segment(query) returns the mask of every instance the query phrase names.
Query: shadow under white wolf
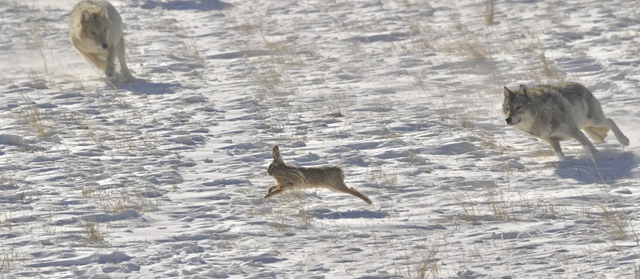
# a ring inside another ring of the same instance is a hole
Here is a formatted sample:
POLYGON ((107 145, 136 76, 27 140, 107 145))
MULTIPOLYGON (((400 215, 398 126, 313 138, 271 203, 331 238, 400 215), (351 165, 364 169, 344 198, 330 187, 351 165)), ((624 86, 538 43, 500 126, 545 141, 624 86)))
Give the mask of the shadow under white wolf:
POLYGON ((113 5, 106 1, 95 1, 85 0, 78 3, 71 12, 69 27, 71 45, 87 60, 101 70, 105 71, 106 76, 113 77, 115 73, 115 58, 117 58, 120 64, 122 74, 126 82, 132 82, 136 80, 131 74, 126 64, 125 57, 125 43, 123 35, 122 20, 120 15, 113 5))

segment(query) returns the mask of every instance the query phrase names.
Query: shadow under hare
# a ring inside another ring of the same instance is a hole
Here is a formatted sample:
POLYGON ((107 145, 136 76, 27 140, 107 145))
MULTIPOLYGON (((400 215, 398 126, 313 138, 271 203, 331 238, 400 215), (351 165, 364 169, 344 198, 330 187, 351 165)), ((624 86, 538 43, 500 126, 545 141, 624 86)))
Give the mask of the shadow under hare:
POLYGON ((361 199, 367 203, 372 205, 372 201, 365 195, 353 188, 347 187, 344 182, 344 174, 341 168, 337 167, 295 167, 285 164, 281 157, 278 145, 272 149, 273 161, 268 168, 267 173, 277 181, 276 185, 269 188, 267 194, 263 197, 266 199, 287 190, 295 189, 324 188, 353 195, 361 199))

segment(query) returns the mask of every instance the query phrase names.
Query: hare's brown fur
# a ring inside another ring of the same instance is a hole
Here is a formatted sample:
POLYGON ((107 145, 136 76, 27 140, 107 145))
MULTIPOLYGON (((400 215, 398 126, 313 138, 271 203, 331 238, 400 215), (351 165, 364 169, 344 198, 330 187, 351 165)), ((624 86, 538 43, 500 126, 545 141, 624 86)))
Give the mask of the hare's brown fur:
POLYGON ((269 166, 267 171, 269 175, 276 179, 277 184, 269 188, 267 193, 264 197, 265 199, 291 189, 324 188, 349 194, 357 197, 369 204, 372 204, 371 200, 365 195, 353 188, 346 186, 344 182, 344 174, 341 168, 337 167, 295 167, 285 164, 280 155, 279 147, 275 146, 272 153, 273 157, 273 161, 269 166))

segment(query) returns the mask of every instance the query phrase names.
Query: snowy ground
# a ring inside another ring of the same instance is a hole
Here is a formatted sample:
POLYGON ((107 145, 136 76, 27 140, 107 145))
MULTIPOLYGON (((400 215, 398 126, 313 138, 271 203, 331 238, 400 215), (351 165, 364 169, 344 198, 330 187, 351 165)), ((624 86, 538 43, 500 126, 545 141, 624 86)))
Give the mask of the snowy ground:
POLYGON ((640 3, 634 1, 496 1, 493 14, 486 1, 316 1, 216 0, 112 1, 124 19, 129 67, 140 81, 132 84, 110 83, 77 54, 68 41, 68 18, 75 1, 0 1, 0 83, 3 124, 0 129, 0 275, 4 278, 223 278, 228 277, 277 278, 640 278, 640 242, 639 133, 640 3), (624 149, 610 134, 593 161, 576 141, 562 142, 568 161, 559 163, 547 143, 505 125, 501 114, 502 86, 534 85, 565 80, 585 83, 632 142, 624 149), (299 166, 337 165, 345 170, 347 184, 368 195, 375 202, 370 206, 351 196, 324 190, 312 190, 261 199, 273 181, 266 173, 274 144, 280 146, 285 162, 299 166))

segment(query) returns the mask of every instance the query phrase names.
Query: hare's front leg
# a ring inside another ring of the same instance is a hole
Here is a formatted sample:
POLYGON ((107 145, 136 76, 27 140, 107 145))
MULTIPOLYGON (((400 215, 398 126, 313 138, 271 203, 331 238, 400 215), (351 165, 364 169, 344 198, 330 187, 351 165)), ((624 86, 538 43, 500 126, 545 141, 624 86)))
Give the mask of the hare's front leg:
POLYGON ((279 179, 277 179, 277 185, 273 186, 268 189, 268 193, 264 196, 264 200, 272 196, 279 194, 288 189, 290 189, 294 186, 293 182, 289 181, 282 181, 279 179))
POLYGON ((273 186, 268 189, 268 193, 264 196, 264 199, 266 199, 274 195, 280 194, 284 189, 279 185, 275 185, 277 186, 273 186))

